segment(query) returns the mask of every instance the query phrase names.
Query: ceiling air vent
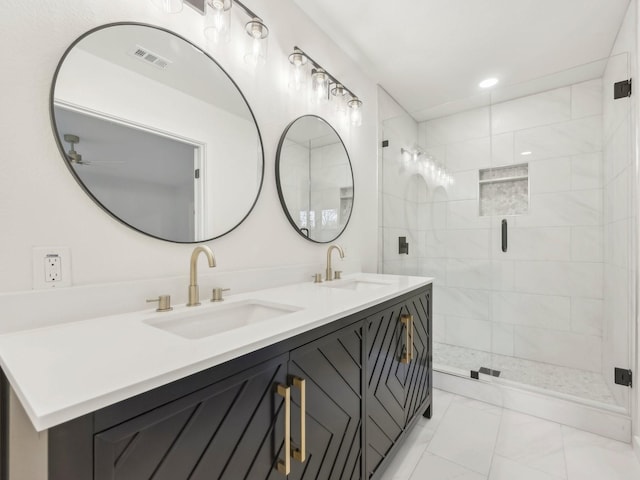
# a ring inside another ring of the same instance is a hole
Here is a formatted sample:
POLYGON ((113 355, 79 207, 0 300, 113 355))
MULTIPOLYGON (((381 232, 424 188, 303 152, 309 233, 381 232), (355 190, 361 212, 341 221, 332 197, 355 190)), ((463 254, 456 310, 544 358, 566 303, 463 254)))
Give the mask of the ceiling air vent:
POLYGON ((133 56, 145 62, 153 65, 160 69, 164 69, 172 63, 171 61, 158 55, 143 47, 137 45, 131 53, 133 56))

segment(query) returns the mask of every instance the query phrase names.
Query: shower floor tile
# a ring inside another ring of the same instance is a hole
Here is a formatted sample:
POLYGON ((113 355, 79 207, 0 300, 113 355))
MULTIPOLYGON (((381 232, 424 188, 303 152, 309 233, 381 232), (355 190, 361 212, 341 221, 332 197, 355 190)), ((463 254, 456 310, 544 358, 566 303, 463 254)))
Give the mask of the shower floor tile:
POLYGON ((433 361, 437 366, 450 367, 468 371, 475 370, 485 367, 500 371, 500 379, 511 381, 607 404, 616 405, 616 401, 612 395, 602 375, 598 373, 554 365, 485 352, 457 346, 434 342, 434 352, 433 361))

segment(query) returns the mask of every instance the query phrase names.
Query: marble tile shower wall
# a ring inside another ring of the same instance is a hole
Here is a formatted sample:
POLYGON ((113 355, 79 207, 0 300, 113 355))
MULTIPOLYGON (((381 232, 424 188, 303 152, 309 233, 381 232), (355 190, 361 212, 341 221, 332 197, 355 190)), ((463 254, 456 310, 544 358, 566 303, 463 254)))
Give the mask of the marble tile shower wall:
MULTIPOLYGON (((425 203, 416 197, 415 208, 420 209, 418 273, 436 277, 435 336, 439 342, 598 372, 602 367, 603 283, 603 151, 602 81, 597 79, 418 124, 419 142, 452 172, 455 183, 446 190, 427 188, 425 203), (525 163, 529 165, 529 210, 527 214, 504 217, 479 217, 478 169, 525 163), (500 223, 506 217, 509 224, 509 250, 501 252, 500 223)), ((390 211, 389 216, 399 216, 401 211, 390 211)), ((389 204, 389 210, 400 207, 389 204)))

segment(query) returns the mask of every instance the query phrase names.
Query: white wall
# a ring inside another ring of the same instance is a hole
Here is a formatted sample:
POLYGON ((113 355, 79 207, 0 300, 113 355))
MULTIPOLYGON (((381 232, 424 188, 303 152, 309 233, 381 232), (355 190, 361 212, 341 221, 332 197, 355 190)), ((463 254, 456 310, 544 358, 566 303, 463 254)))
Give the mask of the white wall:
MULTIPOLYGON (((89 200, 67 170, 57 150, 49 120, 49 88, 58 60, 70 43, 87 30, 105 23, 127 20, 158 25, 169 29, 204 47, 203 18, 187 7, 179 15, 168 15, 158 11, 150 1, 102 0, 43 2, 35 0, 5 0, 0 5, 0 29, 3 33, 0 54, 12 71, 0 77, 0 91, 4 92, 0 120, 2 163, 0 170, 0 247, 0 292, 28 291, 32 286, 32 246, 67 246, 71 249, 73 283, 80 285, 187 274, 191 246, 173 244, 146 237, 116 222, 89 200)), ((217 271, 232 271, 255 268, 322 263, 326 247, 306 241, 291 228, 281 208, 276 191, 274 169, 276 149, 281 132, 296 117, 309 113, 322 115, 339 131, 349 151, 354 169, 356 197, 351 223, 339 241, 349 259, 368 271, 375 271, 377 262, 376 211, 369 207, 377 201, 376 148, 376 87, 344 53, 308 18, 289 0, 279 0, 276 5, 266 0, 253 0, 247 5, 260 14, 270 29, 268 62, 254 72, 242 62, 242 25, 237 17, 233 26, 232 43, 207 49, 237 82, 252 108, 261 130, 265 151, 265 178, 261 196, 253 212, 243 224, 231 234, 209 243, 217 257, 217 271), (352 130, 341 123, 331 106, 309 106, 306 100, 287 91, 288 55, 297 44, 352 88, 364 102, 364 119, 362 127, 352 130)))

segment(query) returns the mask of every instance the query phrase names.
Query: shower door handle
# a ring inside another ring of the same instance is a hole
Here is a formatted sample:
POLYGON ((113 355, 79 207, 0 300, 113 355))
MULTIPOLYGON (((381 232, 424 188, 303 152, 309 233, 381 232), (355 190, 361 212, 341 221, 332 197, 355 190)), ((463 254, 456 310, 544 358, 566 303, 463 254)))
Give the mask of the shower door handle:
POLYGON ((507 246, 508 234, 508 229, 507 220, 503 219, 501 223, 501 227, 502 231, 501 230, 502 248, 502 252, 507 252, 508 244, 507 246))

